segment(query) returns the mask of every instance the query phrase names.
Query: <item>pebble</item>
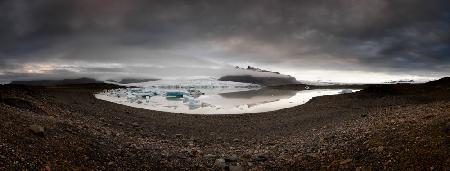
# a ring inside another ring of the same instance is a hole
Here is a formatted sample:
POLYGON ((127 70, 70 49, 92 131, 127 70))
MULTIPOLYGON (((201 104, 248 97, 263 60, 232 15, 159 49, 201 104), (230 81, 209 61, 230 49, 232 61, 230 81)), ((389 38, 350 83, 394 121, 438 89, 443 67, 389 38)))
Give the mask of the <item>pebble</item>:
POLYGON ((45 132, 45 131, 44 127, 43 127, 39 125, 31 125, 29 128, 35 135, 44 136, 45 132))
POLYGON ((214 164, 216 165, 214 166, 221 167, 226 167, 227 165, 225 159, 221 158, 220 159, 216 159, 214 164))
POLYGON ((181 151, 187 154, 187 155, 193 157, 191 156, 195 156, 196 153, 195 149, 184 149, 181 151))
POLYGON ((448 134, 450 134, 450 122, 449 122, 443 127, 443 131, 448 134))
POLYGON ((263 155, 256 155, 258 156, 254 157, 254 160, 257 161, 267 161, 268 159, 269 158, 263 155))
POLYGON ((133 122, 132 125, 134 127, 138 127, 140 125, 136 122, 133 122))
POLYGON ((241 166, 229 166, 229 170, 232 171, 244 171, 244 168, 241 166))
POLYGON ((384 148, 383 146, 380 146, 376 148, 376 151, 379 153, 383 152, 384 148))
POLYGON ((228 162, 236 162, 240 159, 235 155, 231 155, 233 156, 229 156, 225 158, 225 161, 228 162))
POLYGON ((218 156, 212 154, 208 154, 206 155, 202 156, 205 158, 214 158, 218 156))
POLYGON ((352 162, 352 159, 346 159, 339 162, 340 165, 344 165, 349 163, 352 162))
POLYGON ((240 156, 242 157, 240 158, 249 159, 251 158, 251 154, 247 153, 246 153, 240 156))
POLYGON ((372 170, 370 169, 369 169, 363 166, 360 166, 356 168, 355 171, 363 171, 372 170))

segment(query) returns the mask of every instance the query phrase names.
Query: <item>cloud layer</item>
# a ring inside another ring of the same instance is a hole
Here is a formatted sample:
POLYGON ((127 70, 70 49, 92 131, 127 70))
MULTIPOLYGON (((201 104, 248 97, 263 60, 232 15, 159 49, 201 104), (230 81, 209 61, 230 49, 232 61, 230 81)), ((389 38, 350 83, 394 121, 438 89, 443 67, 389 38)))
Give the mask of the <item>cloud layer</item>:
POLYGON ((235 0, 226 1, 212 0, 187 1, 155 0, 150 1, 138 0, 43 0, 37 1, 15 0, 5 0, 0 2, 0 72, 0 77, 12 79, 27 75, 31 78, 37 75, 75 75, 93 73, 104 76, 139 73, 162 77, 190 73, 186 75, 206 75, 211 68, 216 76, 223 72, 228 72, 233 65, 245 65, 249 64, 300 75, 303 71, 314 70, 360 72, 370 72, 390 74, 409 74, 423 76, 442 76, 450 74, 450 41, 449 24, 450 18, 449 1, 445 0, 424 1, 420 0, 338 0, 334 1, 322 0, 308 1, 304 0, 288 1, 260 0, 239 1, 235 0))

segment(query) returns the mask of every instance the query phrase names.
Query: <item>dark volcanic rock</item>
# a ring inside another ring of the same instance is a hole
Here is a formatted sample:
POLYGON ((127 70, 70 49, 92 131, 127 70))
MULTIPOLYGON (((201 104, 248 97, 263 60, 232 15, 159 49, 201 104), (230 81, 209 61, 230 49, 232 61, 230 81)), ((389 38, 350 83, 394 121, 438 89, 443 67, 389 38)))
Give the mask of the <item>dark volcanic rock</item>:
POLYGON ((443 130, 445 133, 450 134, 450 122, 449 122, 445 124, 443 128, 443 130))
POLYGON ((44 111, 37 106, 33 103, 27 100, 16 98, 4 98, 6 99, 2 99, 2 101, 3 103, 8 105, 14 107, 25 110, 28 110, 37 113, 45 113, 45 111, 44 111))
POLYGON ((269 160, 268 159, 268 157, 264 155, 258 155, 254 157, 253 160, 256 161, 260 161, 261 162, 269 160))
POLYGON ((232 171, 244 171, 245 169, 241 166, 229 166, 229 170, 232 171))
POLYGON ((233 156, 229 156, 224 158, 226 162, 237 162, 239 159, 240 158, 235 155, 231 155, 233 156))

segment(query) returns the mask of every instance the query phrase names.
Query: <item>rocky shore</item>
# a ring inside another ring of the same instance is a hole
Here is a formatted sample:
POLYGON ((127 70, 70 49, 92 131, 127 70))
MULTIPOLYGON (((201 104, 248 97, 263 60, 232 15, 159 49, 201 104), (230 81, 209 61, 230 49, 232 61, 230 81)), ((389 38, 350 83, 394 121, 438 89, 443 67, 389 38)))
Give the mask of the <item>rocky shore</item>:
POLYGON ((317 97, 304 105, 265 113, 233 115, 194 115, 169 113, 133 108, 95 99, 93 93, 117 86, 97 83, 65 86, 34 86, 4 85, 0 87, 0 170, 181 170, 380 170, 450 170, 450 86, 448 77, 431 83, 412 85, 384 85, 370 86, 357 93, 317 97))

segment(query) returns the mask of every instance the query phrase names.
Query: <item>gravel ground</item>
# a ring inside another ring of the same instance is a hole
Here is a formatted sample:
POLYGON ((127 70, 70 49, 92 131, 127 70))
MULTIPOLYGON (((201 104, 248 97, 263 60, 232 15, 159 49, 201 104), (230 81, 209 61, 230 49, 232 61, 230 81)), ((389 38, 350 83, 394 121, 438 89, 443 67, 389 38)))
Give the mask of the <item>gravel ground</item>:
POLYGON ((95 99, 93 93, 109 88, 115 88, 111 85, 101 84, 43 87, 33 87, 14 85, 0 86, 0 170, 169 170, 362 170, 450 170, 450 85, 448 80, 420 85, 384 85, 372 86, 358 93, 317 97, 304 105, 265 113, 233 115, 194 115, 169 113, 133 108, 95 99))

